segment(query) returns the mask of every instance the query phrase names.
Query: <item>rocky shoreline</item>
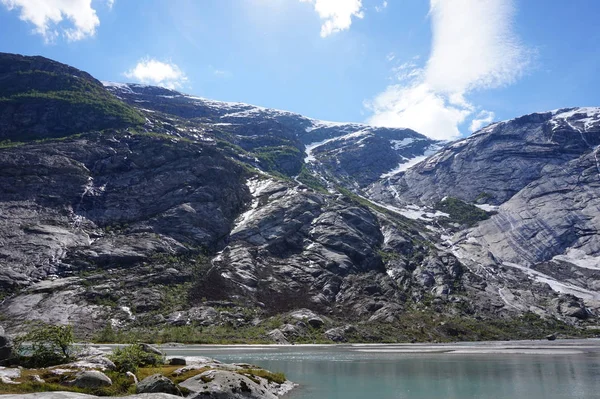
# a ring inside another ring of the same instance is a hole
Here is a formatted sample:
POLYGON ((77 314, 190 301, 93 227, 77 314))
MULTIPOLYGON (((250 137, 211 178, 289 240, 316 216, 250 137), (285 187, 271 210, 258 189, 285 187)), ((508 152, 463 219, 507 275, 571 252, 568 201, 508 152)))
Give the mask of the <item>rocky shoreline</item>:
POLYGON ((163 356, 165 365, 153 367, 135 374, 131 372, 123 372, 110 360, 108 352, 101 350, 96 346, 86 346, 79 350, 77 357, 70 363, 45 368, 31 369, 20 367, 0 367, 0 397, 5 398, 19 398, 70 399, 103 396, 164 399, 177 397, 212 399, 232 398, 237 399, 276 399, 292 390, 297 385, 287 379, 281 374, 273 373, 257 366, 245 363, 226 364, 212 358, 195 356, 191 357, 179 357, 167 356, 157 348, 146 344, 141 344, 146 352, 163 356), (111 390, 115 385, 125 386, 128 395, 111 395, 111 390), (42 391, 47 388, 49 392, 27 392, 30 391, 42 391), (64 386, 64 391, 56 390, 64 386))

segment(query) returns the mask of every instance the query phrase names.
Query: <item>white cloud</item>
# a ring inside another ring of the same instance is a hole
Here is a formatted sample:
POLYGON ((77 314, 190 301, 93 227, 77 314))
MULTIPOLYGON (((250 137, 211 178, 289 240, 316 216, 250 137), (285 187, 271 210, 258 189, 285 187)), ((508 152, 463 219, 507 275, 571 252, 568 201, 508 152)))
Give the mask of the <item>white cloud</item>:
POLYGON ((473 119, 470 125, 470 132, 474 132, 491 123, 494 121, 495 116, 494 112, 484 110, 479 113, 475 119, 473 119))
POLYGON ((406 86, 402 84, 391 85, 373 100, 366 103, 367 108, 371 109, 375 114, 370 118, 369 122, 377 126, 408 127, 435 139, 445 140, 460 136, 458 125, 464 122, 471 111, 465 108, 449 105, 444 96, 437 93, 425 83, 418 83, 410 86, 406 86))
POLYGON ((352 18, 363 18, 364 16, 362 4, 362 0, 299 0, 303 2, 314 4, 315 11, 318 13, 320 18, 324 21, 321 30, 321 37, 326 37, 337 32, 349 29, 352 23, 352 18))
POLYGON ((423 74, 423 70, 417 67, 417 63, 410 61, 396 66, 392 68, 393 78, 394 79, 401 82, 405 81, 409 81, 417 78, 423 74))
POLYGON ((114 6, 115 0, 107 0, 107 5, 110 10, 112 10, 113 6, 114 6))
POLYGON ((414 62, 401 65, 392 70, 399 83, 390 86, 372 100, 364 103, 374 113, 368 121, 376 125, 409 127, 431 137, 442 139, 453 139, 460 136, 459 125, 471 118, 471 128, 481 127, 485 123, 493 120, 494 114, 485 110, 476 116, 472 116, 480 108, 470 103, 466 98, 472 91, 502 87, 515 82, 523 73, 528 65, 529 53, 520 43, 512 29, 514 9, 512 0, 430 0, 430 14, 433 36, 431 54, 425 66, 419 69, 414 62))
POLYGON ((127 78, 134 79, 141 83, 155 85, 171 89, 179 88, 188 80, 184 72, 175 64, 171 62, 163 62, 150 58, 144 58, 139 61, 135 67, 124 73, 127 78))
POLYGON ((383 10, 387 8, 388 4, 389 3, 385 0, 379 5, 375 6, 375 10, 378 12, 382 12, 383 10))
POLYGON ((20 9, 20 19, 30 23, 35 26, 34 32, 41 35, 47 43, 53 42, 61 34, 70 41, 75 41, 94 36, 100 21, 91 5, 91 0, 0 0, 1 3, 9 10, 20 9))

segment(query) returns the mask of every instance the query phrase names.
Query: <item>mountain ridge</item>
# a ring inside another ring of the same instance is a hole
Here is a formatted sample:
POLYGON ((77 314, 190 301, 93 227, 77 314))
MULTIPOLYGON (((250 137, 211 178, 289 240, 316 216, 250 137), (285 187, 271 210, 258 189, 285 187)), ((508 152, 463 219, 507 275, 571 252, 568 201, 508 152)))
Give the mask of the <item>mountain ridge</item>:
MULTIPOLYGON (((201 99, 153 86, 111 83, 102 87, 121 108, 134 110, 142 119, 135 123, 87 130, 2 144, 0 151, 0 283, 4 291, 0 311, 7 329, 15 331, 31 320, 76 325, 79 334, 92 335, 102 331, 144 334, 153 339, 180 327, 202 331, 199 341, 224 333, 233 340, 267 341, 270 329, 279 329, 288 340, 330 342, 330 336, 350 341, 496 339, 535 337, 558 330, 574 334, 593 334, 598 325, 600 269, 595 266, 599 254, 597 156, 600 128, 595 108, 564 109, 495 123, 464 139, 446 145, 408 129, 377 128, 358 124, 324 123, 292 113, 201 99), (327 334, 332 328, 342 335, 327 334)), ((31 84, 59 84, 61 76, 45 75, 46 81, 31 84)))

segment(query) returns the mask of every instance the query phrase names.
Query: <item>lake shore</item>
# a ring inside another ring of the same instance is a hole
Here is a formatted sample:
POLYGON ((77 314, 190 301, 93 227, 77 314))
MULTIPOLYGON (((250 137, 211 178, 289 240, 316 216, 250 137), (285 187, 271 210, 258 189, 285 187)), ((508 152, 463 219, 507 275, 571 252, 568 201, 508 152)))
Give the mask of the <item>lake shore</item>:
MULTIPOLYGON (((211 351, 222 352, 244 350, 252 352, 292 350, 303 348, 320 348, 330 350, 351 351, 367 353, 396 353, 417 354, 421 353, 456 354, 545 354, 553 355, 566 354, 600 353, 600 338, 591 338, 589 339, 561 339, 553 341, 543 340, 489 341, 446 343, 411 343, 389 344, 368 343, 362 344, 358 343, 350 344, 306 344, 284 345, 270 344, 210 345, 193 345, 174 343, 168 343, 156 346, 168 355, 180 355, 183 353, 211 351)), ((90 344, 102 350, 108 351, 115 347, 123 346, 120 344, 90 344)))

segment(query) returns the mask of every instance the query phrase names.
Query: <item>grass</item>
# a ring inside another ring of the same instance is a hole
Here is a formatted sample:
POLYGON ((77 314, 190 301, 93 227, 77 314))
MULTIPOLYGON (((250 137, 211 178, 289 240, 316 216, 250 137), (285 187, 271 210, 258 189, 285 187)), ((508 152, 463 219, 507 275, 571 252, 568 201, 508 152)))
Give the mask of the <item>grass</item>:
MULTIPOLYGON (((22 369, 21 377, 15 380, 18 384, 6 384, 0 383, 0 394, 20 394, 41 392, 64 391, 88 394, 99 396, 121 396, 135 394, 135 385, 130 377, 124 374, 113 371, 103 371, 112 380, 113 384, 109 387, 93 388, 79 388, 65 384, 74 378, 75 373, 67 373, 59 375, 52 374, 49 369, 22 369), (32 381, 33 375, 38 375, 45 381, 43 383, 32 381)), ((204 372, 210 369, 210 367, 205 367, 195 370, 190 370, 177 376, 172 373, 183 366, 176 366, 165 365, 161 366, 140 368, 136 374, 138 381, 155 374, 160 374, 170 379, 176 384, 178 384, 188 379, 204 372)), ((264 370, 255 370, 255 375, 268 375, 272 378, 276 378, 281 373, 271 373, 264 370)))
POLYGON ((265 379, 270 382, 280 384, 284 383, 287 379, 284 373, 274 373, 267 370, 261 369, 245 369, 237 371, 237 373, 247 377, 252 380, 256 383, 261 383, 256 377, 260 377, 265 379))
POLYGON ((192 344, 265 344, 273 342, 267 338, 267 332, 279 326, 245 326, 241 327, 225 326, 212 326, 206 327, 188 325, 184 326, 152 327, 134 327, 127 330, 123 330, 113 331, 112 335, 98 333, 91 339, 95 342, 112 343, 123 343, 146 342, 157 343, 176 342, 192 344))
MULTIPOLYGON (((554 319, 544 319, 530 312, 520 317, 510 318, 494 317, 479 319, 469 315, 472 311, 468 303, 455 305, 442 304, 437 306, 433 301, 434 297, 426 294, 417 304, 409 300, 406 304, 406 310, 398 314, 398 321, 390 323, 356 322, 357 331, 347 335, 348 343, 368 343, 427 342, 436 341, 443 342, 528 339, 541 339, 551 333, 557 333, 572 337, 594 337, 598 335, 598 330, 578 328, 554 319), (448 310, 452 308, 460 313, 454 315, 448 310)), ((113 331, 111 335, 97 336, 92 341, 97 342, 125 343, 146 342, 156 343, 177 342, 187 344, 266 344, 273 343, 267 336, 268 332, 286 323, 294 324, 295 320, 289 319, 282 315, 278 315, 265 320, 258 324, 241 326, 227 325, 203 327, 190 325, 161 327, 136 327, 125 330, 113 331)), ((291 342, 299 344, 319 343, 324 345, 333 343, 323 334, 327 329, 352 323, 352 320, 334 318, 332 324, 318 328, 308 327, 301 336, 288 337, 291 342)))
POLYGON ((24 142, 7 140, 0 140, 0 149, 5 148, 12 148, 21 146, 25 144, 24 142))

